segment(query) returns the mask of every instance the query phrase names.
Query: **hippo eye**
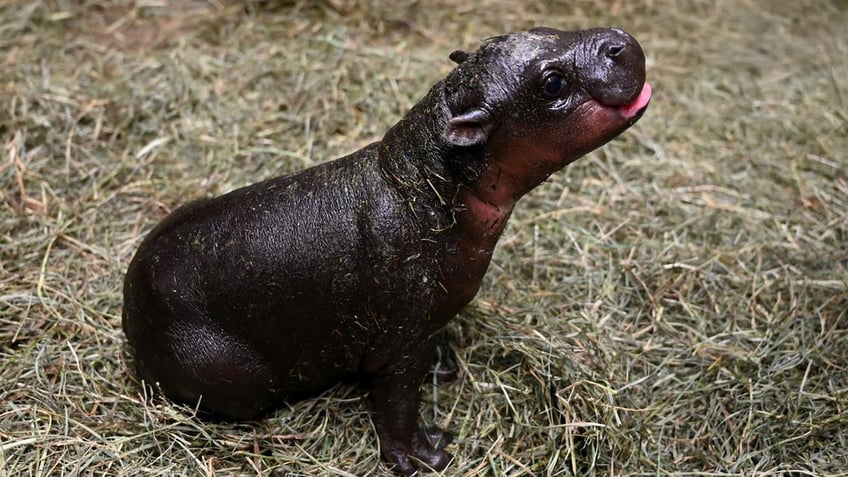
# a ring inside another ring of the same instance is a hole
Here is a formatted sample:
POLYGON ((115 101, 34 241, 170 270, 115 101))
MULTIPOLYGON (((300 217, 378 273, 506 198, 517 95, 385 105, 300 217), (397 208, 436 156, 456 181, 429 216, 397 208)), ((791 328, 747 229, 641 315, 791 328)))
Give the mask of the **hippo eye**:
POLYGON ((551 97, 558 97, 562 92, 565 86, 565 80, 561 75, 557 74, 552 74, 547 77, 543 86, 543 90, 545 95, 551 97))
POLYGON ((565 86, 565 80, 561 75, 557 74, 553 74, 548 76, 545 80, 543 87, 544 94, 549 97, 558 97, 562 92, 565 86))

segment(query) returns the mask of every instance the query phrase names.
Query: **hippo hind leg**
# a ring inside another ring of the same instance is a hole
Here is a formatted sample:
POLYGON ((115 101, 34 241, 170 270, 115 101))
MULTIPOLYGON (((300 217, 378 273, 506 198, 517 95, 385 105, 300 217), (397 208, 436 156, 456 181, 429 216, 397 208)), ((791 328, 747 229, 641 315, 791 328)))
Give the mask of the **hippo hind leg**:
POLYGON ((138 363, 141 376, 150 384, 157 383, 166 396, 174 400, 192 406, 197 406, 200 410, 228 420, 244 420, 253 418, 269 408, 277 398, 273 391, 275 379, 267 362, 254 350, 228 335, 202 327, 189 329, 169 334, 167 353, 152 353, 138 363))

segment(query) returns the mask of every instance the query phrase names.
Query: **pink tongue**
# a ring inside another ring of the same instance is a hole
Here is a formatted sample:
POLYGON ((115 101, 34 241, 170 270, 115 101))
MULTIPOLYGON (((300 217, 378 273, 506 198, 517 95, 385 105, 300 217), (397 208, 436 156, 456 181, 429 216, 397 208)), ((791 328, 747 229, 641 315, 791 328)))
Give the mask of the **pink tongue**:
POLYGON ((628 104, 621 106, 621 114, 627 118, 630 118, 634 116, 650 102, 652 93, 652 89, 649 83, 645 82, 640 93, 634 101, 628 104))

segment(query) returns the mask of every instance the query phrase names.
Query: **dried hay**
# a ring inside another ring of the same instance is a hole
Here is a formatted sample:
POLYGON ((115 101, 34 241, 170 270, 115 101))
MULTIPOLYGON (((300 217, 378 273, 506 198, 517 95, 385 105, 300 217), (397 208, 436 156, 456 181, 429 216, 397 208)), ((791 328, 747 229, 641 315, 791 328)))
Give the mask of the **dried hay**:
POLYGON ((341 386, 250 424, 211 423, 161 399, 148 400, 132 377, 120 329, 121 283, 126 264, 146 231, 176 205, 340 156, 376 139, 450 67, 446 54, 497 33, 543 24, 567 29, 616 24, 635 34, 646 50, 656 97, 644 119, 620 139, 557 175, 522 201, 503 239, 482 292, 451 327, 464 370, 458 382, 425 389, 424 418, 456 433, 455 460, 444 475, 848 475, 848 15, 845 1, 765 2, 647 1, 505 2, 402 2, 386 6, 343 0, 281 2, 37 1, 9 0, 0 9, 0 352, 0 475, 384 475, 362 390, 341 386))

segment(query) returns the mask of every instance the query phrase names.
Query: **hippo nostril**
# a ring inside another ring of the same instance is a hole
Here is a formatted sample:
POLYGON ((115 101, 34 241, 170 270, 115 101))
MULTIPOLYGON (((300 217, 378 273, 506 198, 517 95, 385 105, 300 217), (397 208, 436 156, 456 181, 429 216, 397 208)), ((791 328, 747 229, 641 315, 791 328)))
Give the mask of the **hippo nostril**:
POLYGON ((610 44, 612 45, 607 45, 605 49, 604 54, 607 58, 614 59, 620 55, 625 49, 625 45, 621 44, 610 44))

